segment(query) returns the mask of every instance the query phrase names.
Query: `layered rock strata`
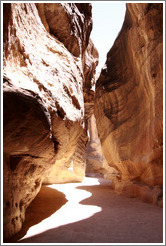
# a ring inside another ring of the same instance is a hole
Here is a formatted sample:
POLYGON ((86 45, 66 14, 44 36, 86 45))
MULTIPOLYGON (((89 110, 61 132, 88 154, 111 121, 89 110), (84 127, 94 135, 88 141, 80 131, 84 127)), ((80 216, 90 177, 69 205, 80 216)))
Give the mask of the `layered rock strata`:
POLYGON ((3 182, 4 194, 3 200, 4 208, 4 238, 9 238, 20 230, 25 216, 25 211, 27 207, 37 194, 43 182, 52 183, 58 182, 81 181, 85 173, 85 145, 87 140, 85 122, 84 93, 88 94, 94 71, 97 57, 92 58, 93 55, 87 49, 88 45, 93 46, 89 38, 92 26, 91 13, 91 4, 45 3, 17 3, 7 4, 3 3, 3 13, 4 65, 4 170, 3 182), (88 82, 85 82, 85 74, 89 74, 88 82), (89 54, 91 61, 89 62, 85 53, 89 54))
POLYGON ((163 167, 162 153, 163 147, 163 112, 162 108, 163 102, 163 68, 162 64, 163 58, 163 3, 131 3, 127 5, 126 15, 123 26, 113 46, 107 55, 107 61, 96 84, 95 105, 95 114, 98 131, 105 157, 109 165, 118 171, 118 175, 114 180, 114 188, 119 193, 125 193, 130 196, 137 196, 144 200, 156 203, 160 203, 162 199, 163 167))

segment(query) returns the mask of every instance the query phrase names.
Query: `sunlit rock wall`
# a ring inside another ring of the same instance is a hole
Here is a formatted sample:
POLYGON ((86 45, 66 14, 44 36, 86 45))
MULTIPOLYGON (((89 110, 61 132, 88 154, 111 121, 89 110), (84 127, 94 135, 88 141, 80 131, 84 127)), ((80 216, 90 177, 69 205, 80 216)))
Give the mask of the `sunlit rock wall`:
POLYGON ((101 145, 100 140, 98 136, 98 133, 96 125, 96 120, 93 113, 93 115, 89 118, 88 123, 89 140, 86 146, 86 174, 87 176, 102 177, 106 179, 111 179, 112 177, 112 175, 118 175, 118 171, 114 168, 109 166, 105 158, 101 145))
POLYGON ((80 181, 84 178, 85 172, 85 145, 87 141, 84 102, 84 91, 88 94, 91 87, 91 80, 93 84, 93 75, 97 58, 92 59, 92 54, 87 50, 88 45, 93 46, 89 38, 92 26, 91 13, 91 4, 43 3, 13 3, 3 5, 4 9, 3 18, 4 64, 4 142, 3 146, 4 150, 4 174, 3 179, 4 197, 3 201, 4 205, 4 237, 8 238, 19 231, 25 218, 25 211, 40 189, 42 182, 48 183, 80 181), (85 74, 90 74, 86 83, 85 74), (91 60, 86 58, 91 56, 91 60))
POLYGON ((105 157, 109 165, 117 170, 119 174, 114 180, 114 188, 119 193, 124 193, 129 196, 137 196, 144 200, 155 203, 160 203, 162 198, 163 168, 162 152, 163 148, 163 111, 162 107, 163 103, 163 27, 163 12, 162 3, 129 3, 127 9, 124 24, 113 46, 107 55, 107 61, 96 84, 95 105, 95 114, 98 131, 105 157))

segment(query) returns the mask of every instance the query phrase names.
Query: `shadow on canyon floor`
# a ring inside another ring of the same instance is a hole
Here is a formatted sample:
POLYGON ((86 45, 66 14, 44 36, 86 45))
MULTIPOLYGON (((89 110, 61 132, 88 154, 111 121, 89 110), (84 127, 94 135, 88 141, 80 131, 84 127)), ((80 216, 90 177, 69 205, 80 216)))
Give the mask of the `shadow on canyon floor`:
POLYGON ((64 194, 63 193, 56 190, 48 187, 42 186, 41 190, 40 191, 27 209, 24 223, 21 231, 14 236, 9 240, 8 239, 7 243, 14 243, 16 242, 24 236, 26 235, 26 233, 30 227, 39 223, 43 220, 49 217, 62 207, 67 201, 64 194))
POLYGON ((81 201, 79 205, 84 205, 97 206, 101 207, 101 212, 98 212, 86 219, 47 230, 39 234, 19 241, 19 243, 161 243, 163 239, 163 221, 162 208, 156 206, 151 204, 144 203, 134 198, 129 198, 116 195, 110 188, 109 185, 96 185, 92 186, 77 186, 77 189, 89 191, 92 195, 92 196, 81 201))

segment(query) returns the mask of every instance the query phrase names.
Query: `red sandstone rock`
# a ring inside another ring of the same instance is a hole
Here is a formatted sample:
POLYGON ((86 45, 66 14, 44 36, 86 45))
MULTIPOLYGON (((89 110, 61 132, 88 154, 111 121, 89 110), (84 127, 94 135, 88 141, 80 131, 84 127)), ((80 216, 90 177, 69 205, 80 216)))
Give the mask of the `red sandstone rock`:
POLYGON ((39 11, 39 14, 44 25, 49 32, 54 36, 58 38, 73 55, 77 57, 81 55, 86 49, 88 45, 89 41, 89 37, 92 29, 91 6, 90 4, 86 4, 76 3, 78 4, 70 3, 56 3, 58 4, 52 3, 36 3, 37 7, 39 11))
POLYGON ((163 58, 163 43, 162 28, 163 18, 162 3, 135 3, 131 4, 127 4, 127 9, 124 23, 122 29, 113 46, 107 56, 106 66, 102 71, 96 85, 95 104, 95 115, 99 134, 105 156, 109 165, 117 169, 122 185, 130 181, 132 185, 134 181, 152 187, 159 186, 161 189, 163 180, 163 163, 162 159, 163 139, 163 127, 162 120, 163 112, 162 108, 163 102, 163 90, 162 86, 163 70, 162 64, 163 58))
MULTIPOLYGON (((25 211, 27 207, 34 198, 40 189, 42 182, 52 183, 59 182, 64 182, 81 181, 85 173, 85 145, 87 140, 84 116, 84 105, 83 90, 89 91, 85 88, 85 80, 84 75, 89 68, 93 74, 97 56, 91 60, 90 67, 86 66, 87 62, 87 58, 85 58, 85 52, 89 42, 89 37, 91 29, 91 4, 41 3, 13 3, 4 5, 4 110, 4 212, 4 237, 8 238, 20 230, 25 216, 25 211)), ((88 74, 92 80, 93 75, 88 74)))
POLYGON ((115 168, 109 166, 105 158, 98 135, 96 124, 96 120, 93 114, 89 119, 88 121, 89 141, 86 147, 86 174, 89 176, 96 176, 103 177, 106 179, 110 179, 115 176, 119 174, 118 173, 115 168))
POLYGON ((4 139, 3 146, 4 154, 3 158, 4 162, 3 177, 3 183, 4 191, 3 195, 4 217, 4 237, 7 238, 19 231, 25 218, 25 210, 36 195, 39 192, 43 178, 50 170, 55 161, 55 147, 51 137, 50 123, 47 116, 47 112, 42 102, 36 93, 19 88, 12 85, 6 81, 4 85, 4 139))

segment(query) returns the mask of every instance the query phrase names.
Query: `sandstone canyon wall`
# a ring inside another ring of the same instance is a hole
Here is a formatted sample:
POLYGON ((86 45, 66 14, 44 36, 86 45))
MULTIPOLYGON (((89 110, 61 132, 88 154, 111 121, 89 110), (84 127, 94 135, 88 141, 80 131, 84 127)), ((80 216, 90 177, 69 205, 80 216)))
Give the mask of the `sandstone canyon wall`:
POLYGON ((163 59, 163 16, 162 3, 129 3, 127 7, 125 19, 123 26, 113 46, 107 55, 107 61, 96 84, 95 105, 95 114, 98 131, 105 157, 109 165, 118 171, 118 175, 111 174, 114 181, 114 189, 119 193, 127 193, 125 194, 132 197, 139 196, 142 200, 160 204, 162 199, 163 167, 162 153, 163 145, 163 112, 162 108, 163 102, 163 69, 162 65, 163 59))
POLYGON ((113 174, 116 175, 118 175, 118 171, 114 168, 109 166, 106 159, 105 158, 101 145, 100 138, 99 140, 98 133, 96 124, 96 120, 93 113, 92 115, 88 120, 88 124, 89 140, 86 146, 86 175, 88 176, 101 177, 107 179, 111 179, 113 174))
POLYGON ((98 60, 98 54, 92 42, 89 38, 92 27, 91 8, 91 4, 55 3, 14 3, 10 4, 6 3, 3 7, 3 40, 4 44, 3 48, 4 58, 3 64, 4 80, 4 106, 3 110, 4 116, 4 142, 3 146, 4 154, 3 189, 4 223, 4 238, 9 238, 20 230, 25 217, 25 210, 39 191, 42 183, 50 183, 80 181, 84 178, 85 172, 85 147, 87 140, 87 122, 86 117, 89 117, 93 104, 94 92, 91 91, 91 83, 94 83, 93 78, 98 60))
POLYGON ((98 53, 90 39, 90 35, 92 27, 91 5, 83 3, 13 3, 11 4, 3 4, 3 18, 4 90, 3 104, 4 122, 3 144, 4 156, 3 186, 4 226, 4 238, 9 238, 20 230, 24 221, 26 209, 39 191, 42 183, 58 183, 82 181, 86 172, 94 172, 102 174, 106 178, 111 178, 116 192, 125 194, 132 197, 138 196, 145 201, 161 204, 162 200, 162 143, 163 137, 162 120, 162 70, 162 44, 162 3, 140 3, 128 4, 124 24, 120 33, 108 54, 106 63, 96 84, 96 93, 91 88, 95 81, 95 69, 98 63, 98 53), (89 144, 86 148, 88 127, 91 134, 89 144), (105 154, 101 152, 100 141, 105 154), (84 166, 87 161, 87 168, 84 166), (87 152, 85 156, 85 147, 87 152))

